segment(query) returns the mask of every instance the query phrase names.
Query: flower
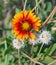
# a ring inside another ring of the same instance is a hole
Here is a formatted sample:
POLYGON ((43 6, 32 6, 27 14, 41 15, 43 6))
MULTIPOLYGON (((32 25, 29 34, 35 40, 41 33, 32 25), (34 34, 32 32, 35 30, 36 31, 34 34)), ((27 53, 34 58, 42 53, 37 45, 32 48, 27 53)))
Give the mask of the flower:
POLYGON ((12 43, 13 43, 14 48, 19 49, 24 45, 24 42, 22 40, 14 39, 12 43))
POLYGON ((50 32, 48 31, 43 31, 39 36, 38 42, 40 43, 47 44, 51 41, 52 38, 50 32))
POLYGON ((26 37, 27 40, 27 38, 34 39, 36 38, 36 35, 30 31, 33 31, 31 30, 39 31, 39 29, 41 25, 40 21, 41 23, 40 17, 36 17, 36 15, 33 15, 35 14, 31 11, 24 10, 26 11, 22 11, 16 14, 15 15, 13 19, 12 20, 12 28, 14 35, 17 39, 22 39, 23 41, 26 37))
POLYGON ((37 41, 35 40, 37 39, 33 39, 31 40, 30 38, 29 43, 31 46, 32 44, 35 45, 37 41))
POLYGON ((37 44, 37 39, 38 37, 36 32, 34 32, 36 36, 36 38, 34 39, 28 39, 28 43, 31 45, 33 45, 37 44))

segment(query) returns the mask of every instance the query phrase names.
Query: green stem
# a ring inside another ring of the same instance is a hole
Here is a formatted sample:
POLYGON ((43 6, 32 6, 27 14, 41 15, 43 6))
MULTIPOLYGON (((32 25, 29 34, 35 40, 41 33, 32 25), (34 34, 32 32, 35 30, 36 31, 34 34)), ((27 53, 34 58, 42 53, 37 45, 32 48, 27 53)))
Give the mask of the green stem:
MULTIPOLYGON (((6 55, 5 58, 5 65, 8 65, 8 55, 6 55)), ((5 40, 5 50, 7 50, 7 44, 5 40)))
POLYGON ((18 64, 21 65, 22 65, 20 59, 20 50, 18 48, 18 64))
POLYGON ((38 4, 36 4, 34 8, 31 10, 34 11, 35 10, 42 1, 43 0, 39 0, 38 4))
MULTIPOLYGON (((42 49, 44 45, 44 44, 43 42, 37 55, 37 57, 38 57, 42 49)), ((38 58, 38 59, 39 59, 40 58, 38 58)))
MULTIPOLYGON (((31 59, 33 56, 34 45, 32 43, 31 50, 31 59)), ((32 65, 32 62, 30 62, 30 65, 32 65)))
POLYGON ((0 30, 9 31, 13 30, 11 29, 13 28, 6 28, 2 27, 1 29, 0 27, 0 30))
POLYGON ((27 0, 25 0, 23 11, 25 10, 27 2, 27 0))
MULTIPOLYGON (((36 13, 37 15, 38 13, 38 7, 36 7, 35 11, 36 13)), ((38 0, 35 0, 37 6, 37 3, 38 5, 38 0)))

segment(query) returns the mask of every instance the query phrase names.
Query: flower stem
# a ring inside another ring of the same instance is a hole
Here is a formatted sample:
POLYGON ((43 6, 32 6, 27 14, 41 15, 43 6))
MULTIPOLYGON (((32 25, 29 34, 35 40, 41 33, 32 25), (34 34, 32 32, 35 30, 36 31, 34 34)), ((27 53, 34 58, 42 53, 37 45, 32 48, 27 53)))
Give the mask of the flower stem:
POLYGON ((45 64, 40 63, 42 62, 36 61, 32 58, 28 56, 28 55, 21 51, 21 54, 25 55, 23 56, 27 58, 28 58, 28 59, 36 64, 43 65, 45 64))
MULTIPOLYGON (((8 55, 6 53, 5 58, 5 65, 8 65, 9 64, 8 59, 8 55)), ((5 50, 7 50, 7 44, 5 40, 5 50)))
POLYGON ((21 65, 20 56, 20 50, 18 50, 18 64, 21 65))
POLYGON ((25 0, 24 7, 23 8, 23 12, 25 10, 27 2, 27 0, 25 0))
MULTIPOLYGON (((37 55, 37 57, 38 57, 42 49, 44 45, 44 44, 43 42, 37 55)), ((40 58, 38 58, 38 59, 39 59, 40 58)))
POLYGON ((55 63, 56 61, 55 59, 54 61, 53 61, 47 65, 51 65, 55 63))
POLYGON ((56 11, 56 5, 50 14, 46 19, 42 25, 43 26, 46 24, 50 23, 50 21, 54 15, 56 11), (50 18, 51 18, 51 19, 50 20, 50 18), (48 20, 49 20, 49 21, 48 22, 48 20))
MULTIPOLYGON (((33 53, 34 45, 32 43, 31 50, 31 58, 33 58, 33 53)), ((32 65, 32 61, 31 60, 30 65, 32 65)))
POLYGON ((28 58, 28 59, 36 64, 43 65, 44 65, 44 64, 38 61, 36 61, 32 58, 28 56, 28 55, 21 51, 21 54, 25 56, 24 57, 28 58))
MULTIPOLYGON (((38 15, 38 8, 36 8, 35 11, 38 15)), ((37 6, 38 3, 38 0, 35 0, 37 6)))
POLYGON ((39 4, 36 4, 34 8, 31 10, 34 11, 36 9, 41 2, 43 0, 41 0, 37 3, 39 4))

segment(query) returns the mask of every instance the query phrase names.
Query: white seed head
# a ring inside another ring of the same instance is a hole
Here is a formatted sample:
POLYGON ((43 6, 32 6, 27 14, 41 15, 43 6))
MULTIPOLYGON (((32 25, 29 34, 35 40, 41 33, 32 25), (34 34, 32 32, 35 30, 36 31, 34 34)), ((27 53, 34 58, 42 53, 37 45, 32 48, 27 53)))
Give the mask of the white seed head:
POLYGON ((35 40, 37 39, 33 39, 31 40, 30 38, 29 43, 31 46, 32 44, 35 45, 37 41, 35 40))
POLYGON ((38 42, 40 43, 47 44, 51 41, 52 38, 50 32, 48 31, 43 31, 39 36, 38 42))
POLYGON ((25 43, 21 40, 15 39, 11 42, 13 43, 13 47, 17 49, 20 49, 24 44, 25 43))

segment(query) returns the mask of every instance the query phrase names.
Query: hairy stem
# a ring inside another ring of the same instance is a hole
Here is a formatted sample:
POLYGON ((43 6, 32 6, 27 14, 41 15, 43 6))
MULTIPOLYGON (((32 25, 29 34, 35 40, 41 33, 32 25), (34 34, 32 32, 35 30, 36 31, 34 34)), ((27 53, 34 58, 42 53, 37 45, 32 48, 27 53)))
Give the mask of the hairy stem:
POLYGON ((37 3, 39 4, 35 4, 37 5, 31 10, 34 11, 36 9, 41 2, 43 0, 41 0, 37 3))
POLYGON ((48 17, 47 17, 47 19, 44 21, 44 23, 41 25, 44 26, 46 24, 50 23, 50 20, 51 20, 50 18, 52 18, 53 17, 56 11, 56 5, 48 17), (50 20, 49 19, 50 19, 50 20))
MULTIPOLYGON (((37 57, 38 57, 43 47, 44 43, 43 45, 43 42, 37 55, 37 57)), ((38 59, 39 59, 40 58, 38 58, 38 59)))
MULTIPOLYGON (((31 58, 33 58, 33 53, 34 45, 32 43, 31 50, 31 58)), ((31 60, 30 65, 32 65, 32 61, 31 60)))
POLYGON ((24 7, 23 8, 23 12, 25 10, 27 2, 27 0, 25 0, 24 7))
POLYGON ((20 56, 20 50, 18 50, 18 64, 21 65, 20 56))
POLYGON ((26 57, 31 61, 35 63, 36 64, 43 65, 45 65, 41 63, 28 56, 28 55, 21 51, 21 55, 22 54, 26 57))
MULTIPOLYGON (((36 14, 38 14, 38 8, 35 9, 36 14)), ((38 3, 38 0, 35 0, 37 6, 38 3)))

